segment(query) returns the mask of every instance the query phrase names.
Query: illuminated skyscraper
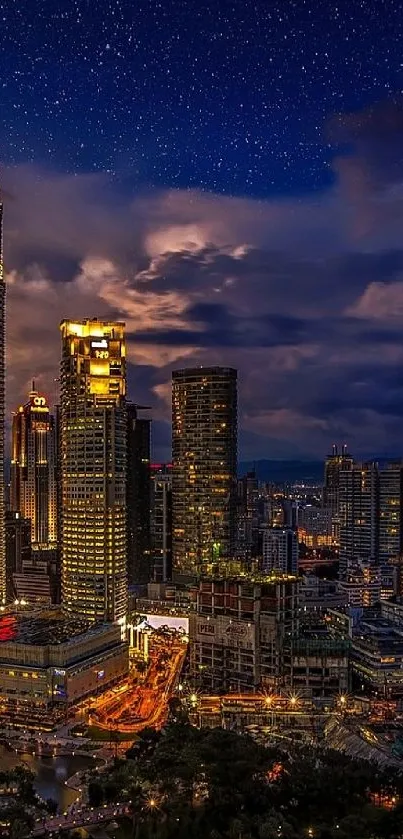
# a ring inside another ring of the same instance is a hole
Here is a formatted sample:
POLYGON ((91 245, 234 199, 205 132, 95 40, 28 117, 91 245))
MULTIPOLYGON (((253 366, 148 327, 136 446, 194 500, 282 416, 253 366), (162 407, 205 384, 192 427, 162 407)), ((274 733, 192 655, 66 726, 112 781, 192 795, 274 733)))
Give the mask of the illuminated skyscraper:
POLYGON ((173 521, 173 570, 181 573, 198 572, 209 568, 220 559, 234 558, 236 530, 237 428, 237 371, 231 368, 211 367, 176 370, 173 374, 172 412, 173 479, 172 486, 173 521))
POLYGON ((127 424, 125 400, 126 387, 125 337, 123 323, 85 319, 77 322, 66 320, 61 322, 62 344, 60 423, 62 502, 62 603, 67 610, 80 612, 95 621, 103 620, 123 621, 126 612, 127 596, 126 531, 126 432, 127 424))
POLYGON ((34 383, 27 402, 13 414, 12 433, 11 483, 11 510, 19 513, 22 517, 31 521, 31 545, 45 548, 56 548, 57 536, 56 475, 56 447, 54 419, 50 412, 46 398, 35 390, 34 383))
POLYGON ((332 449, 332 453, 328 455, 325 462, 323 496, 323 506, 330 511, 332 523, 332 534, 335 544, 340 544, 340 472, 345 471, 352 468, 353 463, 353 459, 347 450, 347 446, 342 444, 340 453, 337 446, 333 444, 332 449))
POLYGON ((6 290, 3 272, 3 240, 2 231, 3 207, 0 203, 0 602, 5 602, 6 596, 6 549, 5 526, 5 487, 4 464, 4 437, 5 431, 4 427, 5 413, 5 300, 6 290))

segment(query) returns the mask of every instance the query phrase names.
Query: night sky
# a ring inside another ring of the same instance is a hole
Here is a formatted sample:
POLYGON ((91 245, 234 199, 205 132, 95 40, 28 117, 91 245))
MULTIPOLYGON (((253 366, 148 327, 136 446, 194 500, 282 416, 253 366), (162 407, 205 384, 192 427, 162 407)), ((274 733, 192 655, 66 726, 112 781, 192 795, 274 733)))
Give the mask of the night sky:
POLYGON ((10 411, 24 395, 32 378, 55 400, 59 347, 58 324, 61 317, 112 316, 125 320, 129 331, 130 397, 153 406, 155 457, 169 458, 170 370, 187 364, 231 364, 239 369, 240 411, 240 453, 242 457, 322 457, 334 440, 345 441, 356 456, 403 455, 403 48, 403 7, 397 0, 362 2, 303 0, 266 2, 103 0, 22 0, 18 3, 0 2, 3 48, 0 55, 1 103, 0 143, 5 209, 5 255, 8 280, 8 396, 10 411))

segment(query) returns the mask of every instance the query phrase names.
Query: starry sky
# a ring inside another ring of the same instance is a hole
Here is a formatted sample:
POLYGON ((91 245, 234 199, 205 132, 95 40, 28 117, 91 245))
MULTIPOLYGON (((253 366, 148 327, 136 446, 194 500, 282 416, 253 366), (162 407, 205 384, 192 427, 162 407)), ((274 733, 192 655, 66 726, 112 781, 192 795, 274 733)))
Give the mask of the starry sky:
POLYGON ((130 396, 153 407, 155 457, 169 459, 170 371, 186 364, 231 364, 239 369, 241 457, 322 457, 334 440, 346 440, 356 456, 403 454, 403 344, 403 7, 399 0, 388 0, 387 8, 378 0, 263 0, 247 3, 242 0, 134 0, 21 0, 0 3, 3 46, 0 56, 0 154, 5 215, 5 257, 8 286, 8 398, 11 411, 35 378, 52 400, 57 399, 58 323, 61 317, 114 316, 127 321, 130 396))

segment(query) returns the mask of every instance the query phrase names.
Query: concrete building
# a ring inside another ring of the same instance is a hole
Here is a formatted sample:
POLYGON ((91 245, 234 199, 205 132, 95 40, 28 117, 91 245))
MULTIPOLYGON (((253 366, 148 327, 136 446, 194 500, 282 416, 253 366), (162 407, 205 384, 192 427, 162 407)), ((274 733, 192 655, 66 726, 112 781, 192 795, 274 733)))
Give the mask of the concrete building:
POLYGON ((151 487, 150 464, 151 430, 151 418, 140 414, 150 409, 128 402, 127 407, 127 492, 126 496, 127 518, 127 558, 128 580, 129 585, 149 582, 152 576, 151 545, 151 487))
POLYGON ((233 557, 236 545, 237 420, 237 371, 231 368, 217 367, 202 367, 174 371, 172 385, 173 519, 173 571, 180 574, 193 574, 210 569, 220 559, 233 557))
POLYGON ((344 639, 331 637, 324 625, 304 630, 300 629, 299 635, 290 640, 284 685, 292 692, 301 697, 317 702, 329 702, 332 698, 348 692, 351 688, 350 667, 350 642, 344 639))
POLYGON ((298 604, 297 600, 298 582, 295 577, 283 575, 283 577, 254 579, 250 578, 202 579, 198 586, 196 610, 190 613, 189 624, 191 674, 195 685, 206 691, 228 690, 250 691, 262 688, 275 689, 283 679, 285 640, 297 632, 298 618, 298 604))
POLYGON ((41 613, 5 614, 0 618, 0 700, 5 706, 5 713, 15 722, 21 721, 27 724, 38 720, 37 713, 43 714, 54 709, 66 709, 84 698, 100 692, 115 683, 127 674, 129 665, 128 646, 121 638, 120 627, 115 624, 102 624, 91 627, 89 622, 82 618, 68 619, 59 611, 53 610, 41 613))
POLYGON ((5 520, 5 465, 4 461, 5 449, 5 320, 6 298, 6 285, 4 280, 3 263, 3 206, 0 202, 0 603, 6 603, 6 543, 5 520))
POLYGON ((127 440, 125 335, 123 323, 86 319, 78 322, 66 320, 61 322, 62 345, 60 423, 62 503, 62 600, 64 608, 70 612, 78 612, 95 622, 105 620, 124 622, 127 607, 126 494, 127 460, 127 440))
POLYGON ((153 464, 151 469, 151 559, 153 570, 153 578, 155 582, 163 583, 171 579, 172 573, 172 465, 153 464))
POLYGON ((286 574, 296 574, 298 569, 298 533, 295 528, 287 527, 272 527, 266 529, 263 533, 263 569, 265 573, 269 573, 277 571, 286 574))

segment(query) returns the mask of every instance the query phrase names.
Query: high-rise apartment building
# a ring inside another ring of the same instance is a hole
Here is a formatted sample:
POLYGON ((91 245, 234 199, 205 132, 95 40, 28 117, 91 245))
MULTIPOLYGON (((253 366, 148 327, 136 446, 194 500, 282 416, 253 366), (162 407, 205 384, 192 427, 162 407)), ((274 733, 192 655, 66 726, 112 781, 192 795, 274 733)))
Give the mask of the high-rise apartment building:
POLYGON ((384 565, 401 557, 403 549, 403 464, 390 462, 384 464, 370 463, 364 464, 354 463, 349 469, 340 471, 340 569, 342 577, 349 565, 358 561, 364 561, 379 565, 384 565))
POLYGON ((127 564, 129 585, 149 582, 152 575, 150 555, 151 551, 150 520, 150 465, 151 421, 149 417, 140 415, 140 411, 149 410, 128 402, 127 407, 127 493, 126 497, 127 515, 127 564))
POLYGON ((355 463, 346 469, 341 469, 339 473, 340 544, 339 556, 340 576, 345 576, 348 567, 355 561, 367 561, 376 562, 378 550, 378 472, 376 463, 371 462, 362 464, 355 463))
POLYGON ((237 425, 237 371, 231 368, 219 367, 179 369, 173 373, 172 401, 173 502, 173 569, 179 573, 197 573, 222 559, 231 558, 235 552, 236 536, 237 425))
POLYGON ((323 496, 323 506, 330 511, 332 523, 332 535, 334 543, 338 545, 340 541, 340 472, 345 471, 352 468, 353 462, 352 456, 348 453, 346 444, 341 446, 340 453, 337 445, 333 445, 332 449, 332 453, 328 455, 325 462, 323 496))
POLYGON ((56 460, 56 449, 55 426, 46 398, 37 391, 33 382, 28 401, 14 413, 12 425, 11 480, 10 505, 12 511, 19 512, 22 517, 31 521, 31 545, 56 549, 57 537, 56 460))
POLYGON ((378 559, 380 564, 387 563, 392 559, 397 560, 403 554, 403 466, 402 462, 379 465, 379 542, 378 559))
POLYGON ((2 233, 3 217, 3 207, 0 203, 0 603, 4 603, 6 599, 6 545, 5 522, 5 501, 4 446, 5 430, 4 424, 5 418, 5 322, 6 288, 4 280, 3 267, 3 237, 2 233))
POLYGON ((172 466, 168 464, 153 464, 151 468, 151 535, 153 576, 154 582, 165 582, 171 579, 172 571, 172 466))
POLYGON ((123 323, 86 319, 81 321, 63 320, 61 324, 62 346, 60 424, 62 500, 62 602, 65 609, 79 612, 94 621, 110 620, 124 622, 127 602, 126 513, 127 441, 125 336, 123 323))

